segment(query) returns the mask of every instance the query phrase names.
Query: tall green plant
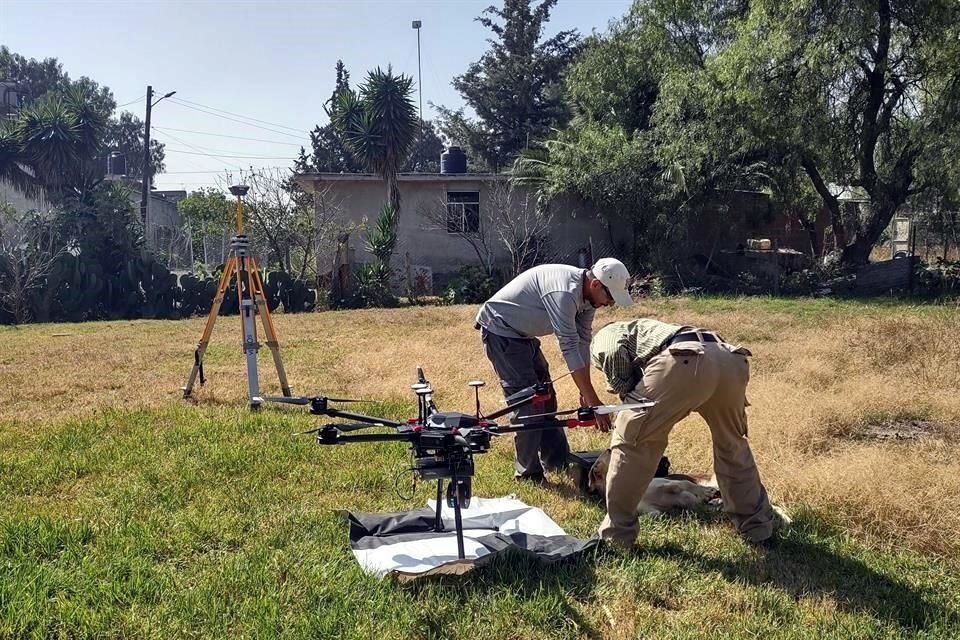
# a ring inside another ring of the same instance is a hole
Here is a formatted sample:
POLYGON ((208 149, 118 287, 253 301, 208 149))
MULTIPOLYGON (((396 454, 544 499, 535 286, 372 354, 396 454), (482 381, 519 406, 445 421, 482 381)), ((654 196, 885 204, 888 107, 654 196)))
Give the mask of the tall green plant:
POLYGON ((379 175, 386 182, 389 206, 395 211, 394 220, 398 219, 401 208, 401 198, 398 186, 397 176, 407 159, 417 134, 419 120, 413 100, 412 78, 403 75, 394 75, 389 66, 386 73, 379 68, 368 73, 366 80, 356 93, 347 86, 336 95, 336 103, 331 113, 334 124, 341 132, 350 150, 364 165, 367 169, 379 175))

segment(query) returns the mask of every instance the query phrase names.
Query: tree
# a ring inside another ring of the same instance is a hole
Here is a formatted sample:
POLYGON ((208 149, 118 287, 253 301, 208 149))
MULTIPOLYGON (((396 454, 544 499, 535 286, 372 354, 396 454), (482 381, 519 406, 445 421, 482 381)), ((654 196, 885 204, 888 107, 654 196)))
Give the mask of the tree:
POLYGON ((195 256, 202 256, 202 260, 205 265, 209 263, 206 248, 205 238, 209 235, 221 236, 235 224, 235 204, 229 201, 224 193, 216 188, 208 187, 192 192, 185 198, 177 202, 177 209, 183 217, 193 243, 193 252, 195 256))
POLYGON ((917 173, 930 157, 943 158, 944 133, 956 125, 960 81, 960 6, 948 0, 933 0, 903 5, 881 0, 844 3, 806 0, 792 3, 752 2, 746 17, 736 22, 736 39, 716 54, 702 73, 673 77, 662 114, 671 131, 688 130, 674 141, 679 146, 696 134, 701 141, 714 141, 730 164, 795 167, 803 173, 830 213, 834 240, 844 265, 853 267, 867 262, 872 249, 898 209, 911 197, 932 186, 917 173), (860 187, 869 195, 870 206, 857 212, 843 210, 837 197, 838 186, 860 187))
POLYGON ((340 173, 357 173, 363 171, 363 165, 354 158, 340 133, 333 124, 328 124, 323 126, 316 126, 310 134, 312 151, 312 156, 308 166, 310 170, 319 172, 340 173))
POLYGON ((53 266, 65 249, 56 239, 52 220, 35 211, 18 213, 10 206, 0 202, 0 310, 9 313, 16 325, 30 321, 31 297, 44 286, 53 266))
MULTIPOLYGON (((112 117, 117 107, 112 92, 85 76, 73 81, 63 70, 61 63, 55 58, 46 58, 42 62, 11 52, 6 46, 0 46, 0 79, 14 82, 20 95, 21 106, 25 109, 39 109, 40 101, 56 101, 55 96, 82 95, 88 109, 105 128, 100 144, 89 164, 91 176, 101 176, 105 172, 107 156, 111 151, 118 151, 126 155, 128 176, 139 178, 142 170, 142 143, 144 136, 143 124, 137 117, 126 111, 117 118, 112 117)), ((164 172, 164 144, 151 139, 151 163, 154 174, 164 172)), ((18 176, 7 176, 14 185, 18 182, 18 176)), ((3 144, 0 133, 0 150, 3 144)))
MULTIPOLYGON (((136 179, 140 179, 142 175, 143 141, 145 136, 144 124, 137 116, 124 110, 118 118, 111 119, 107 124, 104 143, 106 149, 119 152, 125 156, 127 175, 136 179)), ((151 171, 150 180, 158 173, 162 173, 165 169, 165 152, 163 144, 151 138, 150 144, 151 154, 150 167, 151 171)))
POLYGON ((352 153, 366 168, 382 177, 387 184, 387 203, 394 213, 393 219, 398 221, 401 208, 401 199, 396 177, 407 159, 417 133, 418 120, 412 98, 412 79, 404 75, 394 75, 390 66, 386 73, 379 68, 370 72, 357 93, 347 88, 339 94, 331 116, 334 124, 344 137, 352 153))
POLYGON ((549 260, 551 256, 546 240, 553 218, 552 210, 542 197, 541 190, 527 188, 514 179, 504 179, 493 181, 487 197, 490 225, 510 257, 511 278, 533 266, 549 260))
POLYGON ((59 202, 70 196, 81 197, 95 186, 102 178, 97 166, 96 158, 102 147, 107 120, 98 109, 94 96, 88 88, 72 87, 62 91, 51 92, 23 107, 12 122, 4 125, 4 132, 0 137, 3 176, 13 178, 12 182, 15 187, 30 189, 22 174, 29 174, 35 186, 41 187, 54 202, 59 202))
POLYGON ((74 81, 63 71, 61 63, 55 58, 47 58, 41 61, 23 56, 13 52, 6 46, 0 45, 0 79, 15 83, 22 104, 28 104, 53 91, 63 92, 72 87, 90 95, 96 110, 105 117, 109 117, 116 107, 116 103, 110 90, 84 76, 74 81))
POLYGON ((433 122, 426 119, 423 123, 422 133, 418 131, 416 139, 407 159, 402 167, 400 172, 433 173, 439 173, 440 167, 440 157, 444 150, 444 145, 437 132, 433 122))
POLYGON ((490 40, 491 48, 462 75, 455 78, 453 84, 478 117, 477 122, 466 118, 462 111, 440 110, 445 123, 441 128, 454 141, 467 147, 477 154, 496 172, 506 165, 532 141, 542 140, 548 136, 552 128, 564 126, 569 116, 561 91, 561 79, 564 70, 577 51, 578 36, 575 31, 562 31, 545 40, 541 40, 552 9, 558 0, 543 0, 537 4, 532 0, 504 0, 503 8, 489 7, 476 19, 496 36, 490 40))

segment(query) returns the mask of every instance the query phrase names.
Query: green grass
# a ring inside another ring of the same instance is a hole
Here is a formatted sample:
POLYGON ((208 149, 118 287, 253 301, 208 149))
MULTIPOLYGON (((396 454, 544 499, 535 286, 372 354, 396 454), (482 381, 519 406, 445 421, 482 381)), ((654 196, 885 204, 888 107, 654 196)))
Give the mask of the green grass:
MULTIPOLYGON (((701 297, 647 300, 618 316, 604 309, 602 322, 631 313, 715 327, 755 350, 750 436, 771 496, 787 505, 795 522, 772 549, 756 549, 742 542, 724 516, 710 513, 643 521, 635 552, 604 549, 572 562, 547 567, 520 556, 507 556, 466 576, 405 583, 366 575, 352 557, 341 511, 392 511, 422 507, 434 491, 424 483, 409 501, 408 454, 401 443, 322 447, 295 432, 318 425, 300 406, 247 411, 235 318, 221 318, 206 363, 210 382, 191 406, 179 396, 203 322, 118 322, 0 328, 0 388, 11 397, 0 420, 0 638, 465 638, 469 640, 539 638, 960 638, 960 561, 957 557, 957 438, 911 443, 860 442, 863 427, 889 419, 926 418, 958 431, 956 309, 896 302, 701 297)), ((295 389, 382 399, 368 411, 398 418, 414 413, 407 387, 418 364, 434 379, 442 408, 463 409, 474 402, 465 381, 485 376, 484 406, 499 399, 472 325, 473 307, 444 307, 278 316, 285 361, 295 389)), ((592 537, 603 515, 600 505, 581 498, 568 479, 547 487, 518 486, 512 480, 512 443, 505 438, 477 459, 476 496, 513 495, 543 509, 573 536, 592 537)), ((668 453, 679 471, 709 470, 710 448, 707 429, 693 418, 675 428, 668 453)), ((574 447, 604 447, 605 436, 571 432, 574 447)), ((276 385, 268 355, 262 353, 260 375, 272 394, 276 385)), ((553 340, 543 343, 556 372, 562 366, 553 340)), ((561 382, 563 398, 575 397, 568 379, 561 382)))
MULTIPOLYGON (((635 554, 606 550, 561 566, 544 567, 520 557, 507 557, 469 576, 404 585, 365 575, 352 557, 338 509, 393 510, 411 506, 395 494, 395 477, 407 460, 402 445, 317 446, 309 436, 293 437, 289 433, 313 425, 303 412, 269 409, 254 414, 228 407, 179 407, 166 410, 107 411, 34 430, 6 424, 0 465, 0 637, 114 637, 455 638, 704 637, 853 638, 960 637, 960 578, 943 564, 907 551, 869 549, 830 527, 815 512, 803 511, 775 549, 759 551, 740 542, 722 517, 708 514, 644 522, 635 554)), ((510 479, 510 449, 502 447, 479 458, 478 494, 489 495, 518 491, 510 479)), ((559 486, 574 509, 562 522, 570 534, 590 536, 602 514, 598 506, 575 497, 571 486, 559 486)), ((556 489, 522 488, 519 496, 535 505, 556 489)), ((413 504, 420 506, 432 493, 421 485, 413 504)), ((394 415, 404 415, 405 402, 381 407, 394 415)))

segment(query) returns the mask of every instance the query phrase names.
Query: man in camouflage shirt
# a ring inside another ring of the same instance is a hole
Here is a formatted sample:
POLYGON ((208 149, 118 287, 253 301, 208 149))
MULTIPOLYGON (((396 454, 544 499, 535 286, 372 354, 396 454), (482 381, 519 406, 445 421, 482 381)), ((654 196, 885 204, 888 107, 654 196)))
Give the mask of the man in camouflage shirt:
POLYGON ((637 506, 654 476, 673 426, 695 410, 708 424, 713 440, 714 466, 724 508, 742 535, 752 542, 763 542, 773 534, 774 515, 752 454, 747 436, 746 389, 749 379, 749 350, 728 344, 714 332, 647 319, 609 323, 597 332, 591 344, 591 365, 604 373, 608 390, 627 402, 648 399, 657 403, 649 409, 620 411, 614 421, 610 460, 606 481, 607 514, 599 529, 600 538, 629 546, 633 544, 637 531, 637 506))

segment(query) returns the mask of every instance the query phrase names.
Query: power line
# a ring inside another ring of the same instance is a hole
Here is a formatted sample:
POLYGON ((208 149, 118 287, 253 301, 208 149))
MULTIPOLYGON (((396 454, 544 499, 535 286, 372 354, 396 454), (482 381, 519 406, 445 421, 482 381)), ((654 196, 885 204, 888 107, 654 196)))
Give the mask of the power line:
POLYGON ((302 140, 305 135, 310 135, 306 132, 302 132, 298 135, 265 127, 217 113, 204 109, 188 105, 172 98, 171 97, 170 102, 186 108, 231 121, 251 127, 265 130, 275 134, 282 135, 302 140))
POLYGON ((301 144, 254 138, 207 132, 192 130, 185 130, 176 128, 154 127, 154 129, 162 131, 174 131, 202 135, 235 139, 249 141, 254 141, 281 145, 297 147, 306 146, 301 144))
POLYGON ((136 99, 129 102, 123 104, 117 105, 116 109, 118 109, 136 103, 140 102, 146 95, 147 94, 143 94, 143 95, 136 99))
POLYGON ((258 119, 231 112, 206 105, 190 101, 183 98, 177 98, 176 100, 196 107, 200 107, 214 111, 261 123, 300 133, 302 133, 302 130, 292 127, 258 119))
MULTIPOLYGON (((168 136, 172 139, 178 142, 198 151, 202 151, 202 150, 173 135, 167 132, 164 132, 163 135, 168 136)), ((227 161, 223 158, 217 158, 224 161, 224 163, 237 169, 241 169, 240 167, 232 163, 227 161)), ((201 155, 207 155, 211 157, 219 157, 212 154, 198 154, 201 155)), ((165 149, 165 151, 174 151, 169 149, 165 149)))
POLYGON ((190 151, 168 148, 164 150, 168 152, 198 155, 218 158, 247 159, 289 160, 293 160, 291 158, 280 156, 259 156, 237 155, 219 155, 195 151, 190 151))
MULTIPOLYGON (((225 157, 245 157, 249 152, 243 152, 222 150, 200 145, 189 143, 165 131, 164 134, 196 151, 206 152, 215 155, 222 155, 225 157)), ((278 159, 287 159, 287 156, 275 158, 278 159)))
MULTIPOLYGON (((176 171, 168 172, 166 171, 159 175, 178 175, 201 174, 217 174, 226 171, 226 168, 219 170, 187 171, 176 171)), ((280 165, 275 165, 271 166, 255 167, 257 169, 284 169, 288 167, 280 165)))

